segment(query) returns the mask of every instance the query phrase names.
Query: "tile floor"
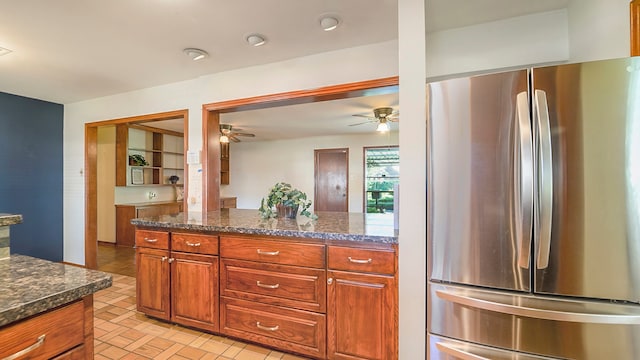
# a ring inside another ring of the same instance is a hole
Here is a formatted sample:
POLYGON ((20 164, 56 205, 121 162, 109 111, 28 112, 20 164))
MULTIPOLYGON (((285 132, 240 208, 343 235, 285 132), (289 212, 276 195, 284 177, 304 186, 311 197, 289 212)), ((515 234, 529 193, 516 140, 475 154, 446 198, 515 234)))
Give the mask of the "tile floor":
POLYGON ((94 296, 94 360, 121 359, 125 360, 142 359, 198 359, 207 360, 211 359, 262 360, 303 360, 304 358, 268 349, 227 338, 159 321, 148 317, 136 311, 135 276, 133 260, 134 249, 108 246, 99 246, 98 253, 99 270, 114 274, 112 287, 97 292, 94 296))

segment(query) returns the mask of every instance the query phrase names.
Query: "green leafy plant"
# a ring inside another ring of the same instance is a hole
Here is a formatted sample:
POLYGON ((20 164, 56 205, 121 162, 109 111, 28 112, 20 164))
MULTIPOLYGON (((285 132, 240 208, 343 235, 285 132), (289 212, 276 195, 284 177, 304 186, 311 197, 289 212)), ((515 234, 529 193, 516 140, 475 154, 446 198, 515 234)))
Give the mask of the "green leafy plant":
POLYGON ((135 166, 148 166, 149 164, 143 156, 138 154, 132 154, 134 155, 129 155, 129 164, 135 166))
POLYGON ((273 209, 279 206, 285 206, 300 209, 300 214, 308 217, 312 219, 317 219, 316 214, 311 214, 308 210, 312 203, 304 192, 294 188, 289 183, 279 182, 271 188, 266 198, 262 198, 259 211, 263 219, 278 217, 278 211, 273 209))

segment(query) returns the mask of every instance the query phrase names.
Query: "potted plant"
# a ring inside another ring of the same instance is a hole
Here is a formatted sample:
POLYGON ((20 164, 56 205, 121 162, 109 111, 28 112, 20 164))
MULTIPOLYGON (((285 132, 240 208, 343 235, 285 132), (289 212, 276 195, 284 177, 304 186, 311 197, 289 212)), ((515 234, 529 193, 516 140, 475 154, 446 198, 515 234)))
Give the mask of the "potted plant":
POLYGON ((262 198, 259 210, 262 217, 266 219, 281 216, 289 218, 295 218, 300 209, 300 214, 316 220, 317 218, 316 214, 311 214, 308 210, 312 203, 304 192, 294 188, 289 183, 279 182, 271 188, 266 198, 262 198))
POLYGON ((149 164, 143 156, 138 154, 132 154, 134 155, 129 155, 129 165, 134 166, 148 166, 149 164))

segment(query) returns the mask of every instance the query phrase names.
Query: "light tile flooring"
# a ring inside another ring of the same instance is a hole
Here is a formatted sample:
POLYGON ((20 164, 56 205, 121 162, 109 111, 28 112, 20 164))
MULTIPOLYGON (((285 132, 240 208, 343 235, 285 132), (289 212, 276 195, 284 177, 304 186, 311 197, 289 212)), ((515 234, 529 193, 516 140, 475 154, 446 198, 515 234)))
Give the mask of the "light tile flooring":
POLYGON ((300 357, 241 342, 235 340, 166 323, 147 317, 135 310, 135 277, 113 274, 113 286, 98 292, 94 295, 94 326, 95 360, 118 359, 128 360, 133 359, 203 359, 272 360, 279 359, 284 360, 305 359, 300 357))

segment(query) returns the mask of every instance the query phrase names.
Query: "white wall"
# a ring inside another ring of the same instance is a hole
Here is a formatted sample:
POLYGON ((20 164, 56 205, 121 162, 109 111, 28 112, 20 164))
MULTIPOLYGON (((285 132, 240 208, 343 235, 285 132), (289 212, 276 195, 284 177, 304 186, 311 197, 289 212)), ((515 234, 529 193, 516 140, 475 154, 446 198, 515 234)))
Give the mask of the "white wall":
POLYGON ((230 143, 230 185, 221 185, 221 196, 237 196, 237 208, 256 209, 260 206, 261 199, 266 196, 270 188, 276 183, 282 181, 287 182, 304 192, 314 203, 314 149, 349 148, 349 212, 363 212, 363 185, 364 181, 363 164, 363 147, 376 146, 398 145, 398 132, 393 132, 382 134, 373 131, 369 134, 315 137, 286 140, 230 143))
POLYGON ((449 77, 453 74, 457 74, 487 71, 504 68, 523 67, 534 64, 568 61, 569 57, 568 19, 566 10, 553 11, 501 20, 482 24, 431 33, 427 35, 426 62, 427 78, 449 77))
POLYGON ((571 62, 579 62, 624 57, 630 56, 630 27, 629 0, 571 0, 568 7, 569 21, 570 55, 571 62))

